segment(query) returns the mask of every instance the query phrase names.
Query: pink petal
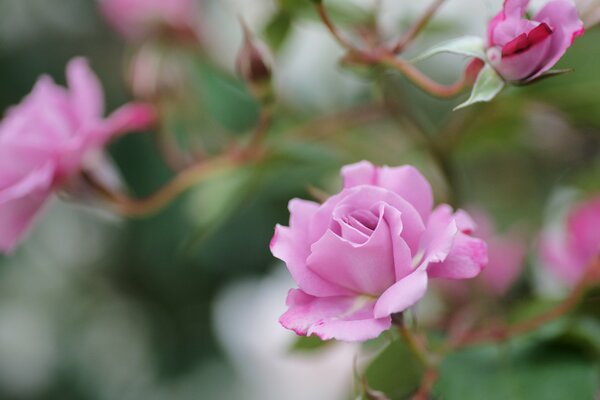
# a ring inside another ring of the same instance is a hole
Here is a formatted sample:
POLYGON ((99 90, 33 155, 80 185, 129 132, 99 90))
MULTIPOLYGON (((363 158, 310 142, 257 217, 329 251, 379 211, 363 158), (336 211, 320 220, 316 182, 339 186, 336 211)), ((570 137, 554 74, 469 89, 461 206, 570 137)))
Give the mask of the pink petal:
POLYGON ((102 87, 96 75, 91 69, 87 60, 83 58, 79 57, 71 60, 67 67, 66 73, 72 104, 77 111, 81 122, 98 120, 103 116, 104 110, 104 96, 102 87))
POLYGON ((363 244, 358 245, 340 237, 331 231, 327 231, 321 239, 312 245, 312 251, 308 259, 308 268, 327 281, 333 282, 356 293, 365 294, 376 296, 382 293, 395 282, 396 263, 405 264, 401 268, 405 269, 410 268, 410 255, 399 251, 401 259, 395 260, 395 241, 403 241, 400 235, 402 228, 399 212, 383 203, 380 207, 379 222, 369 239, 363 244), (392 220, 396 228, 395 233, 386 220, 392 220))
POLYGON ((294 280, 302 290, 312 295, 319 296, 336 296, 353 294, 349 290, 341 288, 339 285, 326 281, 310 270, 306 266, 307 259, 310 254, 310 247, 311 243, 308 237, 308 226, 320 205, 312 202, 295 199, 289 202, 290 216, 290 227, 277 226, 273 237, 271 241, 270 248, 273 255, 285 262, 288 269, 294 280))
POLYGON ((156 111, 151 105, 142 103, 130 103, 114 111, 106 120, 105 127, 108 136, 111 137, 131 132, 144 130, 150 127, 156 120, 156 111))
POLYGON ((433 195, 431 187, 427 179, 415 168, 411 166, 389 167, 385 166, 380 169, 378 184, 380 186, 393 191, 411 203, 425 221, 429 216, 433 206, 433 195))
POLYGON ((350 188, 361 185, 372 185, 384 188, 392 191, 399 195, 412 204, 414 208, 418 211, 423 219, 426 219, 430 214, 433 204, 433 196, 431 186, 425 177, 415 168, 411 166, 390 167, 386 166, 380 167, 376 167, 368 161, 361 161, 361 162, 343 167, 341 172, 344 180, 344 188, 350 188))
POLYGON ((334 211, 337 207, 344 206, 348 206, 356 210, 369 210, 374 205, 382 202, 387 204, 399 211, 402 215, 403 230, 402 237, 413 253, 417 251, 420 237, 424 230, 423 220, 412 204, 407 201, 392 191, 373 186, 359 186, 349 189, 345 189, 340 193, 329 198, 319 209, 312 220, 309 232, 309 237, 311 242, 315 242, 319 240, 330 227, 334 211))
POLYGON ((420 267, 425 268, 431 263, 438 263, 445 260, 453 247, 454 241, 459 231, 451 207, 444 204, 437 207, 432 213, 428 221, 426 229, 421 239, 419 252, 413 262, 420 267))
POLYGON ((376 185, 377 179, 377 168, 371 163, 367 161, 362 161, 357 163, 344 166, 341 170, 341 174, 343 178, 343 187, 346 189, 361 185, 376 185))
POLYGON ((333 339, 344 341, 364 341, 378 337, 383 332, 391 327, 391 317, 386 317, 377 319, 373 317, 373 308, 376 300, 363 297, 334 297, 318 298, 309 295, 300 290, 293 289, 288 294, 287 303, 289 310, 279 318, 280 323, 287 329, 292 330, 299 335, 306 336, 315 335, 324 340, 333 339))
POLYGON ((16 246, 23 238, 32 224, 35 218, 49 197, 51 192, 52 177, 54 172, 54 168, 51 164, 47 164, 46 166, 34 172, 18 183, 0 191, 0 251, 8 253, 14 250, 16 246))
POLYGON ((416 304, 424 295, 427 289, 428 277, 426 270, 423 268, 418 268, 411 274, 400 280, 383 293, 377 301, 374 310, 374 314, 375 318, 383 318, 395 313, 401 312, 416 304))
POLYGON ((584 31, 584 27, 574 3, 570 0, 550 0, 538 13, 534 18, 537 21, 547 23, 553 31, 551 45, 548 51, 550 55, 540 69, 531 79, 534 79, 550 69, 560 60, 567 50, 572 44, 576 37, 581 36, 584 31))
POLYGON ((429 277, 434 278, 459 279, 468 279, 477 276, 487 264, 487 246, 485 242, 479 239, 471 237, 463 233, 459 232, 456 236, 451 251, 443 262, 431 264, 428 268, 429 277))

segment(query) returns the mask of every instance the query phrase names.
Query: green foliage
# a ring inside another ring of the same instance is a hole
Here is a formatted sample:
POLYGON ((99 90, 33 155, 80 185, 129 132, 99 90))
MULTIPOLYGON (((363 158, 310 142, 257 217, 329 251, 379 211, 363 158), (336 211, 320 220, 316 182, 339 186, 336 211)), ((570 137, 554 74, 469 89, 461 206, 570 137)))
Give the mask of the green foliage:
POLYGON ((418 387, 423 370, 421 365, 418 360, 401 339, 397 339, 393 341, 378 354, 370 364, 365 373, 366 380, 370 388, 384 393, 389 397, 393 399, 404 399, 418 387))
POLYGON ((480 72, 474 85, 470 96, 468 100, 453 109, 456 110, 472 105, 479 102, 486 102, 490 101, 496 97, 504 87, 505 83, 495 70, 488 64, 486 64, 480 72))
POLYGON ((199 61, 197 64, 196 87, 205 108, 209 115, 220 124, 231 131, 242 133, 253 127, 258 118, 259 108, 258 104, 245 87, 244 83, 227 75, 205 62, 199 61))
POLYGON ((594 399, 598 391, 598 365, 579 350, 550 343, 521 343, 511 342, 504 345, 472 348, 450 355, 442 364, 439 381, 436 386, 436 392, 439 398, 446 400, 468 400, 472 399, 501 400, 539 400, 594 399))

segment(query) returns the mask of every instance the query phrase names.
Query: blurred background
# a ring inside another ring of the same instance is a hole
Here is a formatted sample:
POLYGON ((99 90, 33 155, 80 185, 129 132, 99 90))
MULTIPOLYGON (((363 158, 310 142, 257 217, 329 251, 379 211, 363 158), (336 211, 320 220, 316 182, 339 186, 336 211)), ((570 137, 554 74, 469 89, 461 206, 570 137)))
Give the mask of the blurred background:
MULTIPOLYGON (((238 16, 244 19, 259 39, 271 50, 276 113, 267 143, 277 150, 274 156, 214 178, 187 192, 161 212, 146 218, 123 219, 97 206, 56 199, 28 239, 14 255, 0 259, 0 399, 346 399, 352 392, 352 367, 357 347, 337 343, 311 352, 310 341, 300 344, 277 324, 291 282, 283 267, 271 257, 268 246, 275 223, 287 224, 287 201, 293 197, 310 198, 309 187, 332 193, 339 189, 338 167, 363 159, 388 165, 416 164, 433 183, 437 200, 486 208, 502 231, 517 225, 530 249, 550 207, 600 187, 600 59, 599 34, 594 29, 578 40, 560 64, 576 71, 529 87, 510 88, 492 103, 453 113, 452 108, 462 100, 436 100, 416 90, 397 73, 341 68, 337 61, 342 51, 321 26, 309 1, 269 0, 207 0, 199 4, 197 23, 201 43, 179 47, 155 43, 129 44, 106 23, 93 0, 0 0, 0 111, 18 102, 29 92, 38 76, 46 73, 62 84, 66 62, 75 55, 87 56, 105 87, 108 111, 134 97, 152 95, 155 85, 149 81, 133 82, 132 61, 167 69, 177 95, 159 100, 167 139, 186 154, 192 146, 211 155, 249 134, 258 119, 258 102, 234 72, 235 58, 243 42, 238 16), (428 153, 423 137, 437 141, 452 163, 452 194, 437 160, 428 153)), ((162 150, 164 135, 151 132, 126 136, 110 146, 110 153, 132 195, 146 197, 175 175, 162 150)), ((326 2, 340 26, 369 28, 377 21, 385 37, 393 38, 403 31, 426 5, 381 0, 381 13, 374 13, 374 0, 326 2)), ((408 52, 415 53, 443 38, 484 33, 487 21, 499 8, 499 1, 449 0, 423 38, 408 52)), ((466 60, 444 56, 421 64, 424 71, 446 84, 460 76, 466 60)), ((543 290, 523 279, 519 292, 543 290)), ((536 262, 530 255, 528 267, 536 262)))

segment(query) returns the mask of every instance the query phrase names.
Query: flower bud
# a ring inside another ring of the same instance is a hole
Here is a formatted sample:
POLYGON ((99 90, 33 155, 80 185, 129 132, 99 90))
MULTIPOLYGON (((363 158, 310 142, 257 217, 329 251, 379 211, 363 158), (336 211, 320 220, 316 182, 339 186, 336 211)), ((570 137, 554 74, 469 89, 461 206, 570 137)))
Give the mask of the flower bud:
POLYGON ((270 64, 267 60, 269 54, 262 44, 256 42, 247 26, 242 21, 242 25, 244 32, 244 43, 238 54, 236 61, 236 70, 239 76, 243 78, 249 85, 254 95, 260 98, 264 97, 266 92, 269 88, 272 74, 270 64))
POLYGON ((550 70, 562 57, 577 37, 583 34, 584 29, 574 3, 570 0, 551 0, 530 20, 525 16, 530 0, 505 0, 503 9, 490 23, 488 29, 488 43, 487 56, 490 63, 502 78, 508 82, 519 83, 531 82, 550 70))

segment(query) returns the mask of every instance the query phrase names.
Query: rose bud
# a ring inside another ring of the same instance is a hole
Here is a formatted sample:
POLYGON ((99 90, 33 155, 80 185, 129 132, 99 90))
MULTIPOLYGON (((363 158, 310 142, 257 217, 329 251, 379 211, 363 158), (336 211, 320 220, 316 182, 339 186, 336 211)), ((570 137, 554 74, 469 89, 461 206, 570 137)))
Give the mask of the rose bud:
POLYGON ((289 291, 287 301, 288 311, 279 319, 282 325, 300 335, 316 335, 324 340, 362 341, 374 338, 392 326, 392 315, 402 312, 415 304, 425 295, 429 278, 464 279, 476 277, 487 263, 487 248, 483 241, 472 236, 475 225, 465 211, 453 212, 450 206, 443 204, 432 210, 433 202, 432 190, 427 180, 413 166, 391 167, 376 167, 365 161, 343 168, 344 187, 342 191, 326 200, 323 204, 297 199, 290 201, 290 227, 277 226, 271 244, 272 254, 284 262, 299 288, 289 291))
POLYGON ((583 276, 587 269, 600 255, 600 197, 596 197, 570 207, 565 220, 557 226, 547 226, 541 235, 539 247, 539 254, 541 262, 558 278, 566 282, 568 286, 574 286, 583 276))
POLYGON ((502 11, 497 14, 490 23, 488 29, 488 42, 487 56, 490 63, 504 80, 514 83, 525 83, 538 78, 553 67, 560 59, 578 36, 583 34, 584 28, 574 4, 571 0, 551 0, 530 20, 525 17, 529 0, 505 0, 502 11))
POLYGON ((270 84, 272 73, 270 65, 267 61, 268 57, 268 52, 264 46, 256 41, 246 24, 242 22, 244 34, 244 41, 242 47, 239 52, 236 59, 236 70, 239 76, 241 77, 250 85, 251 89, 258 98, 262 98, 270 84))
POLYGON ((32 92, 18 105, 8 110, 5 118, 0 124, 0 252, 10 252, 20 242, 53 193, 62 188, 81 171, 89 157, 94 156, 114 137, 130 131, 144 129, 154 121, 154 112, 151 107, 141 104, 129 104, 119 109, 107 118, 103 118, 103 93, 100 83, 83 58, 76 58, 69 63, 67 70, 68 89, 56 85, 50 77, 44 76, 39 79, 32 92))
POLYGON ((198 8, 196 0, 99 0, 100 9, 109 23, 113 26, 115 30, 128 40, 138 41, 154 34, 167 32, 182 38, 197 38, 195 27, 198 8))

